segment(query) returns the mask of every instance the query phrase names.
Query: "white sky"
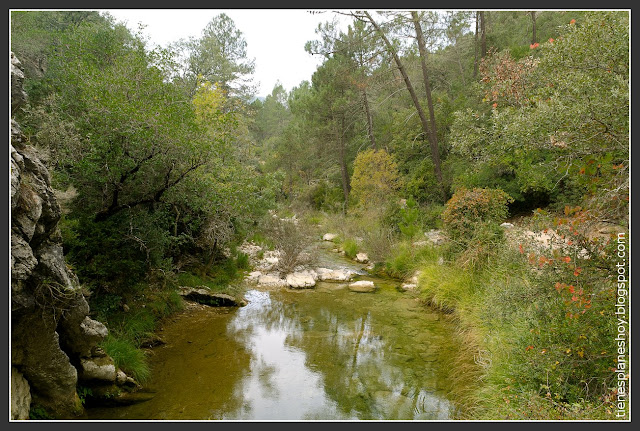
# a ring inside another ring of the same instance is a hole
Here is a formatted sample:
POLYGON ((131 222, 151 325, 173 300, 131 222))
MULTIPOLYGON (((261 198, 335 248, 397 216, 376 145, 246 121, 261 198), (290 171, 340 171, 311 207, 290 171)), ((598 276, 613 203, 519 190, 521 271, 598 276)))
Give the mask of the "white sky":
POLYGON ((310 80, 313 73, 321 62, 320 56, 312 56, 303 49, 307 41, 316 39, 315 30, 319 24, 332 20, 335 14, 328 10, 323 13, 310 14, 306 9, 141 9, 105 9, 119 21, 126 21, 129 28, 133 31, 137 31, 139 22, 146 26, 142 33, 148 36, 151 42, 163 46, 183 38, 200 37, 203 29, 215 16, 221 13, 227 14, 242 33, 247 43, 247 57, 255 60, 254 83, 259 83, 258 97, 270 94, 278 79, 288 92, 304 80, 310 80))

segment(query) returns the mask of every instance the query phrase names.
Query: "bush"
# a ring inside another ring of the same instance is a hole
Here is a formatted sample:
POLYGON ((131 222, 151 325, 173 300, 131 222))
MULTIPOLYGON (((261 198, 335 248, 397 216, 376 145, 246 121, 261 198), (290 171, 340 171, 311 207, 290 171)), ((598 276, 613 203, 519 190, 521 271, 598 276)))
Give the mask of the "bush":
POLYGON ((505 219, 509 213, 508 206, 513 200, 510 196, 500 189, 476 188, 469 190, 465 188, 460 188, 454 194, 450 200, 448 201, 442 214, 443 226, 451 239, 458 240, 469 238, 473 235, 475 229, 481 224, 495 222, 499 223, 505 219))
POLYGON ((343 251, 344 251, 346 256, 350 258, 355 258, 358 252, 358 245, 356 241, 352 239, 347 239, 342 242, 341 246, 343 251))
POLYGON ((278 259, 278 268, 281 272, 288 273, 294 270, 295 267, 307 262, 306 258, 303 252, 308 245, 310 236, 307 230, 308 228, 294 218, 286 218, 282 219, 274 214, 267 218, 265 224, 265 230, 268 237, 273 241, 274 247, 280 253, 278 259))
POLYGON ((384 150, 375 150, 369 149, 358 154, 354 162, 354 169, 351 181, 351 192, 354 199, 364 206, 377 206, 393 199, 402 184, 397 165, 393 157, 384 150))

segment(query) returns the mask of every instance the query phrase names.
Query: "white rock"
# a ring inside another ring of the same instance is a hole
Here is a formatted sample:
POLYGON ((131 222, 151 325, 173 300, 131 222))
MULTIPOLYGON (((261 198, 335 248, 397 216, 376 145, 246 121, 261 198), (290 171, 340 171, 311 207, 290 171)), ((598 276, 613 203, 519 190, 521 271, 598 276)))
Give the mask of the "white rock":
POLYGON ((505 222, 500 225, 500 226, 507 229, 513 228, 515 226, 511 223, 505 222))
POLYGON ((335 239, 338 235, 334 233, 327 233, 323 235, 323 240, 326 241, 331 241, 335 239))
POLYGON ((357 253, 355 259, 357 262, 364 263, 368 263, 369 261, 368 255, 365 253, 357 253))
POLYGON ((263 274, 258 277, 258 284, 269 287, 282 287, 286 285, 286 280, 282 279, 278 276, 274 274, 263 274))
POLYGON ((429 232, 425 232, 425 235, 429 241, 430 241, 435 245, 439 245, 445 242, 445 238, 442 234, 440 230, 435 229, 431 229, 429 232))
POLYGON ((315 286, 318 275, 312 270, 306 270, 301 272, 296 272, 286 275, 286 281, 287 285, 292 288, 304 288, 311 287, 315 286))
POLYGON ((413 283, 404 283, 401 285, 401 289, 404 291, 411 291, 416 290, 417 286, 417 284, 413 283))
POLYGON ((372 292, 375 290, 375 286, 373 282, 371 281, 365 280, 361 280, 359 281, 353 282, 348 285, 348 286, 351 291, 358 292, 372 292))
POLYGON ((109 356, 104 358, 91 358, 89 359, 81 358, 81 375, 83 380, 98 380, 115 382, 116 378, 116 369, 112 359, 109 356))
POLYGON ((321 281, 348 281, 352 278, 355 273, 347 269, 335 269, 321 268, 317 268, 316 270, 318 277, 321 281))

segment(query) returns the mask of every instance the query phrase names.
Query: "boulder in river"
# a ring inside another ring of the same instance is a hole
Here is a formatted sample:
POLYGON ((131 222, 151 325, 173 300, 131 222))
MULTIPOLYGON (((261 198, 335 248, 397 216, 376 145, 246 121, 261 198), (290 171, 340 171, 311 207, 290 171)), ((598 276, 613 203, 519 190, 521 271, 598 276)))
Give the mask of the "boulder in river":
POLYGON ((375 286, 373 282, 368 280, 362 280, 354 282, 353 282, 348 285, 349 290, 356 292, 362 292, 364 293, 371 292, 375 291, 375 286))
POLYGON ((266 287, 283 287, 287 284, 286 280, 281 278, 277 273, 270 273, 268 274, 263 274, 258 277, 257 281, 258 285, 266 287))
POLYGON ((341 269, 336 269, 322 268, 316 268, 316 270, 318 277, 321 281, 350 281, 355 273, 350 270, 345 268, 341 269))
POLYGON ((369 261, 368 255, 366 253, 362 253, 362 252, 356 254, 355 260, 360 263, 368 263, 369 261))
POLYGON ((247 302, 242 299, 237 299, 229 295, 221 293, 215 293, 203 285, 201 288, 184 287, 180 287, 178 292, 184 299, 211 306, 245 306, 247 302))
POLYGON ((291 273, 286 276, 286 282, 289 287, 294 288, 309 288, 315 286, 318 275, 315 271, 311 270, 306 270, 304 271, 291 273))

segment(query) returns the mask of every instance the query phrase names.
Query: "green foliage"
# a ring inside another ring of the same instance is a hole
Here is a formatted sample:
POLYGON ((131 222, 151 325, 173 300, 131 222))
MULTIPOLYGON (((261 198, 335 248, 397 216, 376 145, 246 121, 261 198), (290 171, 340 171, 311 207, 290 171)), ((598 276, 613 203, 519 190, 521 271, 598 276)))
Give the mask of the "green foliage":
POLYGON ((395 196, 401 185, 401 180, 398 172, 397 165, 392 156, 388 154, 385 150, 376 150, 370 149, 359 153, 354 162, 354 171, 351 179, 352 195, 362 206, 375 206, 392 200, 395 196))
POLYGON ((346 256, 352 259, 355 258, 359 250, 359 246, 357 242, 353 239, 348 238, 348 239, 343 240, 341 244, 341 249, 345 252, 345 256, 346 256))
POLYGON ((479 394, 469 394, 475 413, 471 416, 478 419, 508 418, 513 419, 613 419, 616 383, 611 371, 616 353, 616 323, 610 305, 614 300, 615 288, 607 277, 616 255, 615 239, 605 246, 602 241, 584 235, 590 228, 590 216, 578 208, 568 208, 562 216, 540 213, 538 222, 544 226, 554 225, 558 234, 564 235, 564 245, 554 250, 538 251, 525 239, 494 243, 494 257, 481 266, 461 266, 458 261, 452 262, 436 263, 437 254, 423 260, 419 282, 420 292, 425 300, 455 315, 463 330, 467 330, 486 384, 479 394))
MULTIPOLYGON (((205 286, 214 291, 223 292, 229 289, 229 285, 238 280, 241 276, 239 269, 245 269, 238 267, 238 259, 226 258, 211 265, 198 264, 194 264, 186 268, 178 274, 177 281, 179 285, 183 286, 194 287, 205 286)), ((241 262, 245 258, 240 258, 241 262)))
POLYGON ((501 188, 520 201, 528 200, 531 195, 547 195, 551 204, 567 204, 561 200, 569 196, 573 202, 582 194, 583 204, 599 208, 604 218, 618 218, 623 216, 627 189, 628 150, 629 68, 628 43, 629 21, 627 12, 587 12, 574 22, 565 22, 558 37, 544 41, 532 51, 532 55, 516 60, 506 52, 498 52, 487 57, 483 63, 481 92, 485 106, 456 113, 450 137, 453 151, 473 162, 473 169, 463 169, 456 181, 467 186, 501 188))
POLYGON ((92 396, 93 394, 92 389, 81 385, 77 385, 77 393, 80 400, 83 405, 85 405, 87 398, 92 396))
POLYGON ((114 361, 115 366, 134 378, 137 382, 144 383, 151 377, 151 372, 144 351, 138 349, 136 345, 129 340, 108 335, 106 339, 100 344, 104 350, 114 361))
POLYGON ((237 268, 242 270, 246 270, 250 268, 249 256, 245 253, 239 252, 236 256, 236 261, 235 263, 237 268))
POLYGON ((415 237, 423 232, 423 226, 420 219, 421 214, 418 206, 415 200, 411 199, 406 199, 406 205, 400 211, 400 220, 398 227, 403 236, 410 239, 415 237))
POLYGON ((475 229, 484 224, 502 222, 509 215, 508 203, 512 202, 512 198, 503 191, 496 189, 475 189, 469 190, 465 188, 460 188, 454 194, 450 200, 448 201, 442 214, 443 226, 452 239, 457 240, 463 240, 472 236, 475 229))
POLYGON ((34 420, 50 420, 54 419, 47 411, 44 407, 37 405, 33 405, 30 407, 29 414, 29 419, 34 420))
POLYGON ((384 271, 386 275, 400 279, 405 279, 421 268, 425 261, 429 261, 433 259, 436 252, 434 248, 430 245, 422 246, 417 246, 406 240, 396 243, 384 263, 384 271))
POLYGON ((340 187, 334 185, 327 181, 320 181, 315 185, 309 187, 307 200, 313 209, 330 211, 335 212, 342 208, 343 202, 343 193, 340 187))

